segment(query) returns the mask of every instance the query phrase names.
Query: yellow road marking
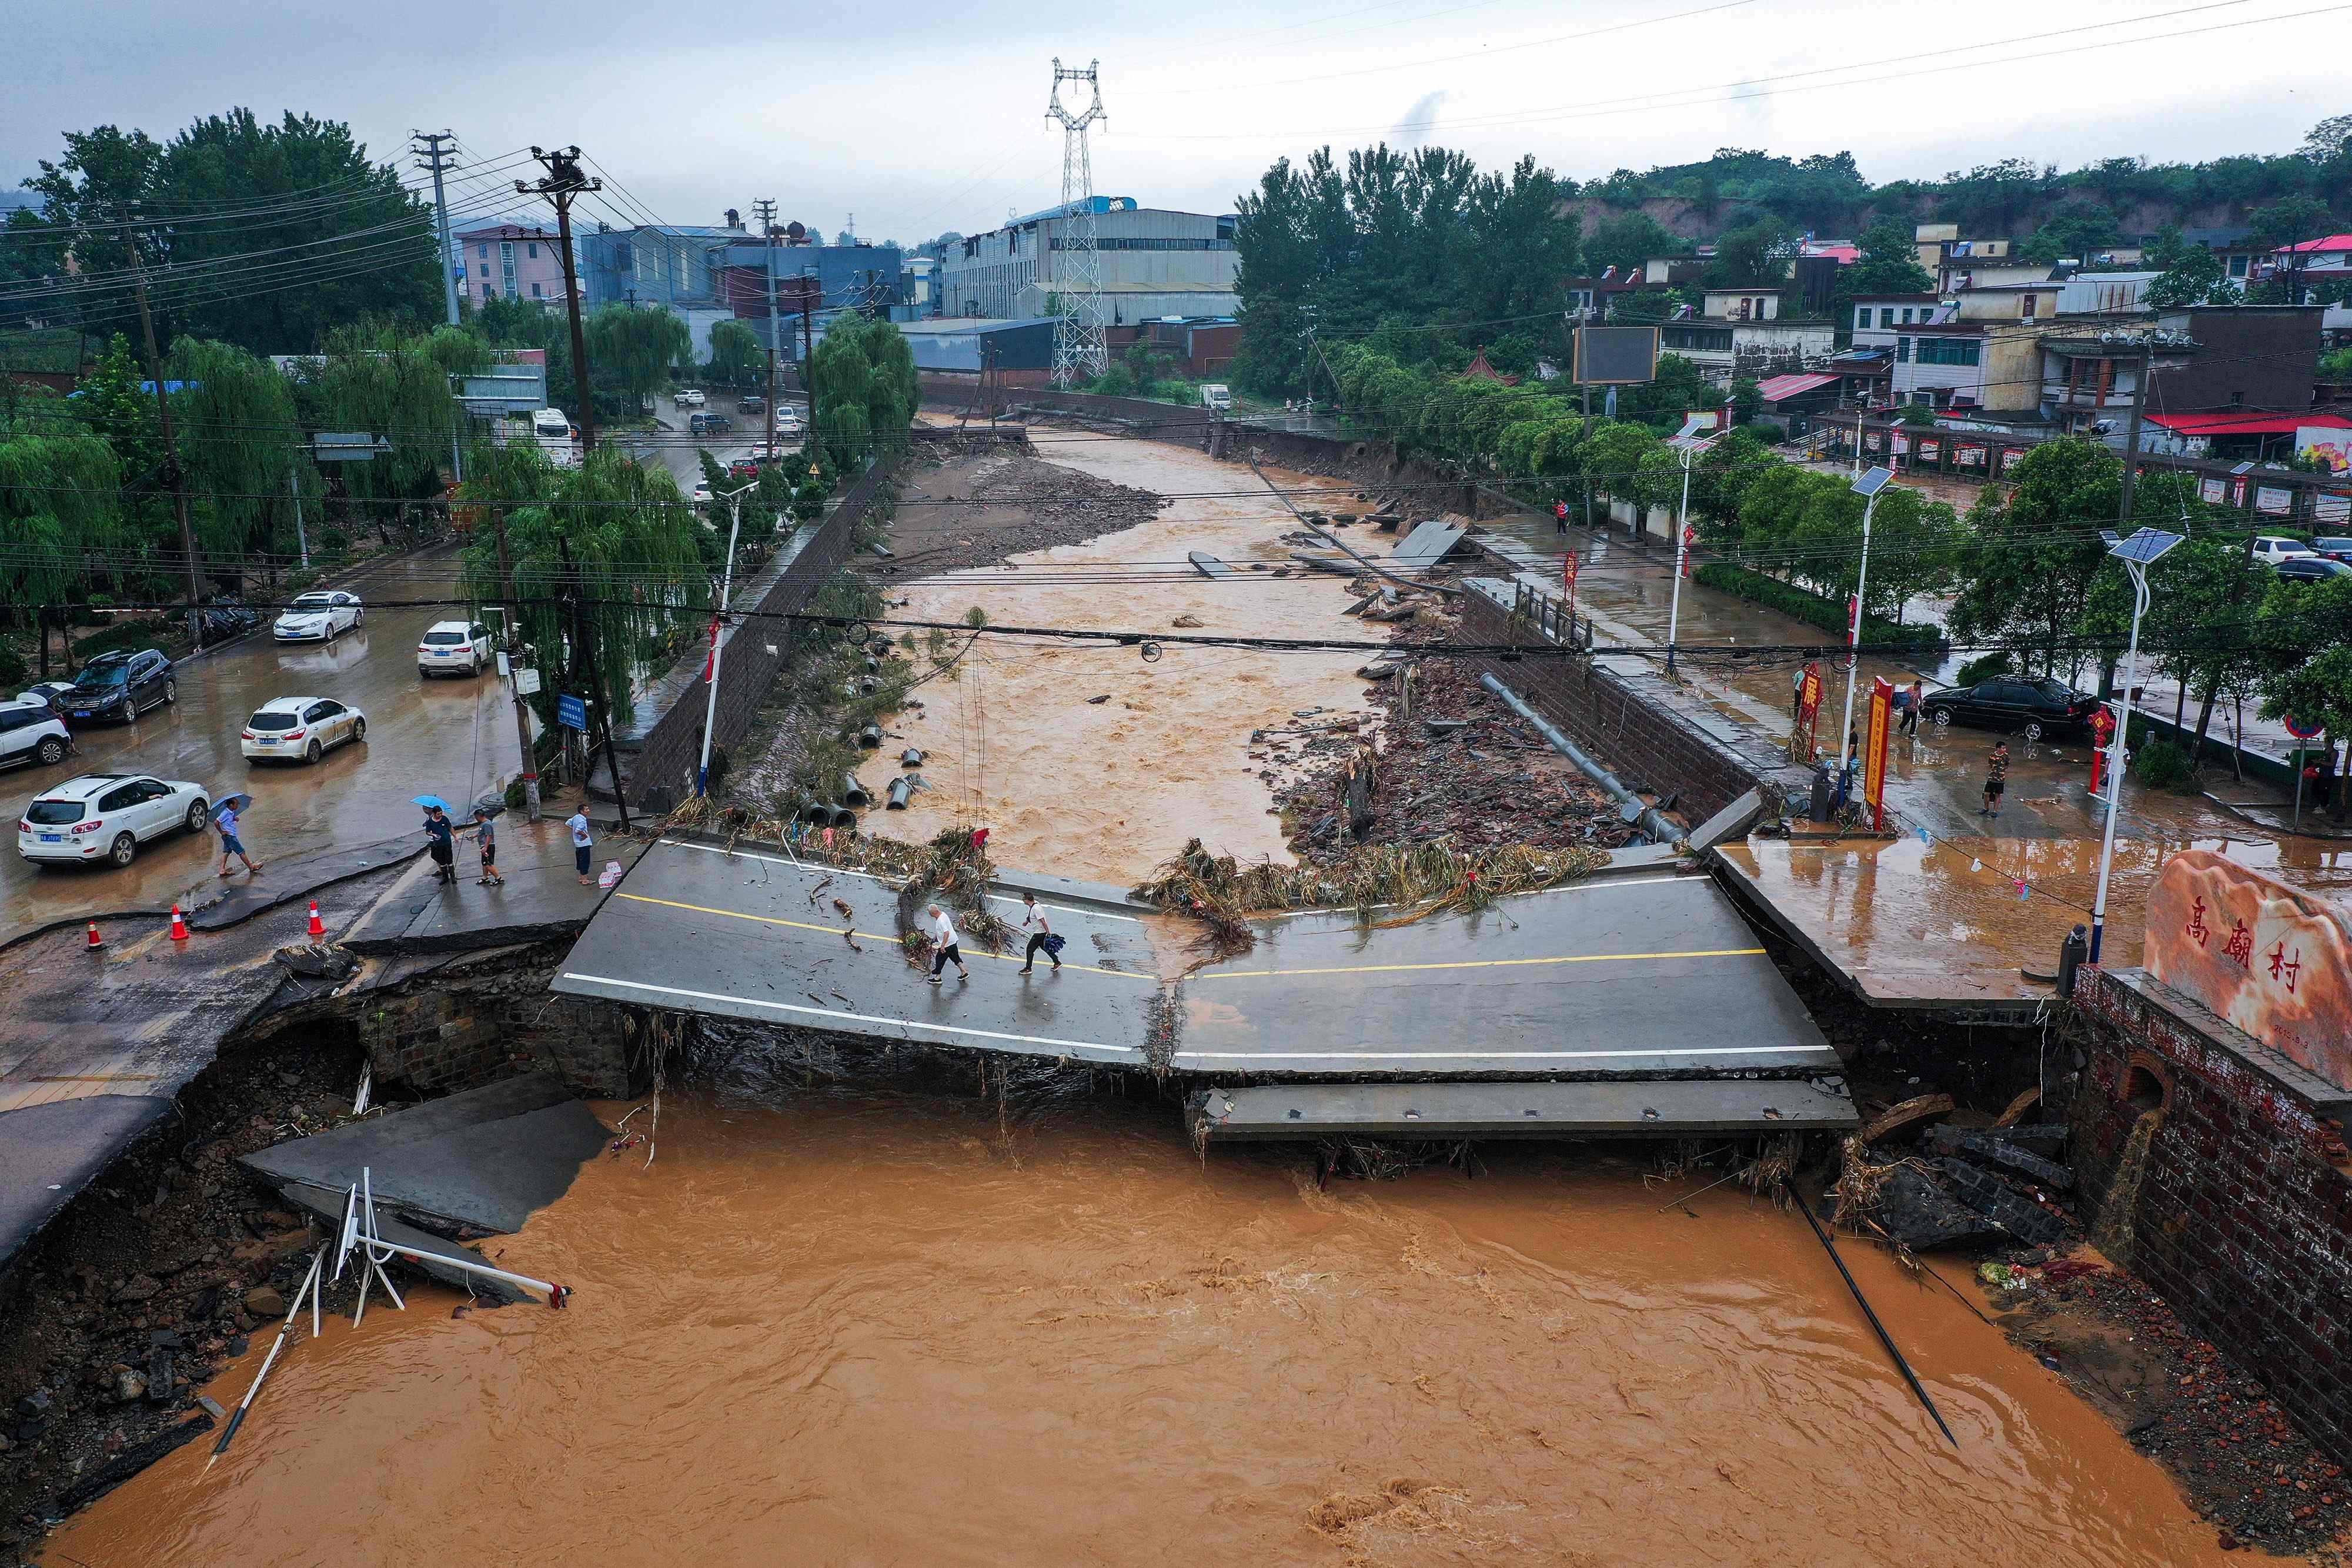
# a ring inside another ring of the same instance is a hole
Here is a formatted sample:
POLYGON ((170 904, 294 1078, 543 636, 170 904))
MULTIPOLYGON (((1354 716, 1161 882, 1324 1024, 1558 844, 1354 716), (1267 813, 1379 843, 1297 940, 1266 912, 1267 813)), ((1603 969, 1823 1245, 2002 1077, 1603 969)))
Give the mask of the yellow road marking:
POLYGON ((1200 980, 1242 977, 1307 976, 1429 970, 1712 957, 1764 955, 1767 949, 1758 948, 1548 956, 1501 960, 1479 960, 1237 971, 1211 971, 1192 976, 1200 980))
MULTIPOLYGON (((615 897, 682 910, 831 935, 843 935, 843 928, 701 905, 617 891, 615 897)), ((1072 964, 1064 966, 1071 971, 1159 983, 1156 976, 1072 964)), ((851 935, 877 942, 904 946, 903 939, 894 935, 852 930, 851 935)), ((976 952, 966 956, 1011 963, 1021 962, 1008 956, 976 952)))

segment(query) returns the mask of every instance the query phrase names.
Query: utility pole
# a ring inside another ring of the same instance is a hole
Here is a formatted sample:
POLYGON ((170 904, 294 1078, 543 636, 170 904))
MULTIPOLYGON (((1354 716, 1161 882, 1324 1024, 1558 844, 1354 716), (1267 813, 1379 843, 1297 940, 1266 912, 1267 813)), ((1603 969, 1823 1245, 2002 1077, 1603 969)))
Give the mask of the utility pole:
POLYGON ((2149 380, 2152 374, 2154 343, 2143 340, 2127 425, 2119 503, 2118 530, 2130 527, 2135 503, 2137 468, 2149 380))
POLYGON ((777 206, 772 199, 760 199, 753 205, 761 222, 765 246, 764 266, 769 340, 766 371, 766 425, 765 455, 772 459, 775 456, 776 392, 776 361, 778 355, 779 322, 775 285, 776 253, 774 215, 777 206))
POLYGON ((709 760, 715 737, 716 707, 723 651, 721 635, 731 595, 731 578, 743 501, 756 487, 756 481, 720 497, 730 504, 731 517, 728 549, 719 604, 713 618, 706 675, 707 688, 706 716, 696 778, 696 794, 708 796, 709 760))
POLYGON ((579 401, 583 461, 594 449, 596 438, 591 389, 590 369, 585 347, 571 226, 571 205, 578 194, 601 191, 602 180, 583 178, 578 167, 580 150, 576 145, 552 152, 532 146, 532 156, 549 170, 547 175, 535 183, 513 182, 518 193, 541 195, 551 201, 558 214, 561 254, 564 277, 576 397, 579 401))
MULTIPOLYGON (((604 751, 622 829, 626 832, 630 826, 624 785, 612 737, 609 709, 597 673, 593 639, 587 635, 582 622, 581 584, 572 570, 568 540, 559 535, 559 546, 567 588, 571 597, 573 649, 584 667, 587 683, 597 710, 593 722, 602 732, 604 751)), ((583 768, 582 784, 585 794, 587 768, 583 768)))
MULTIPOLYGON (((200 573, 183 469, 147 293, 141 241, 127 215, 121 225, 130 257, 148 366, 157 402, 161 435, 165 451, 164 472, 172 490, 174 511, 184 554, 188 598, 186 611, 192 652, 203 647, 200 573)), ((125 204, 125 211, 136 210, 137 203, 125 204)))
POLYGON ((432 172, 441 251, 446 320, 450 326, 459 324, 458 294, 456 280, 457 263, 449 221, 443 175, 454 163, 454 133, 446 131, 438 132, 412 131, 412 151, 417 157, 419 166, 432 172))
POLYGON ((310 567, 299 484, 299 463, 289 465, 289 487, 297 529, 300 569, 306 570, 310 567))
POLYGON ((519 676, 522 641, 518 631, 512 568, 503 506, 491 507, 500 577, 502 619, 509 645, 507 654, 520 751, 521 776, 525 786, 527 820, 535 822, 541 818, 541 801, 530 710, 520 689, 519 676))
POLYGON ((809 405, 804 435, 803 452, 812 454, 816 450, 817 399, 814 372, 812 309, 811 296, 821 284, 811 277, 809 269, 803 267, 802 275, 801 306, 803 354, 802 377, 809 405))

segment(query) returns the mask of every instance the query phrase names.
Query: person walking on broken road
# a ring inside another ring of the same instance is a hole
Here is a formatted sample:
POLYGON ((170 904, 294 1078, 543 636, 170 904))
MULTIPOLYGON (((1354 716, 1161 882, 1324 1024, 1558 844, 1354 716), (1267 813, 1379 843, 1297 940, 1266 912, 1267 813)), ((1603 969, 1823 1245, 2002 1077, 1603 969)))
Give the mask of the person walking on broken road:
POLYGON ((926 908, 932 924, 932 935, 937 948, 928 982, 934 985, 942 984, 942 971, 950 960, 956 965, 960 979, 968 981, 971 976, 961 958, 957 931, 950 919, 940 904, 933 903, 926 908))
POLYGON ((565 826, 570 830, 579 882, 583 886, 590 883, 593 840, 583 805, 565 821, 565 826))
POLYGON ((474 821, 480 862, 480 874, 477 885, 490 886, 503 886, 503 879, 496 867, 496 846, 494 822, 486 811, 478 806, 474 821))
POLYGON ((1053 932, 1044 909, 1037 904, 1034 893, 1024 892, 1024 915, 1022 926, 1032 929, 1024 953, 1024 966, 1019 972, 1024 976, 1032 974, 1034 957, 1041 949, 1050 957, 1053 970, 1058 971, 1062 967, 1057 955, 1065 941, 1053 932))
POLYGON ((2007 745, 2004 739, 1997 743, 1988 760, 1988 773, 1983 788, 1984 804, 1979 815, 1997 819, 2004 791, 2010 756, 2007 745))
POLYGON ((230 876, 229 862, 232 856, 242 862, 249 876, 257 875, 263 868, 251 860, 240 840, 238 815, 232 805, 224 804, 216 810, 215 821, 221 841, 221 853, 217 872, 218 878, 226 879, 230 876))

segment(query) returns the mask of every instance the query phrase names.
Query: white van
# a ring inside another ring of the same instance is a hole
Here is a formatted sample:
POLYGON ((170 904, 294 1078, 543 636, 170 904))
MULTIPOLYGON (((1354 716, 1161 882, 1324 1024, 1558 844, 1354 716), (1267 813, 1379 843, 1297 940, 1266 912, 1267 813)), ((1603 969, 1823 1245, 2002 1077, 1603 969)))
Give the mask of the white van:
POLYGON ((1204 383, 1199 389, 1202 406, 1222 412, 1232 412, 1233 402, 1228 387, 1221 383, 1204 383))
POLYGON ((532 427, 534 435, 543 439, 569 440, 571 433, 571 423, 567 415, 560 409, 547 408, 537 411, 532 416, 532 427))

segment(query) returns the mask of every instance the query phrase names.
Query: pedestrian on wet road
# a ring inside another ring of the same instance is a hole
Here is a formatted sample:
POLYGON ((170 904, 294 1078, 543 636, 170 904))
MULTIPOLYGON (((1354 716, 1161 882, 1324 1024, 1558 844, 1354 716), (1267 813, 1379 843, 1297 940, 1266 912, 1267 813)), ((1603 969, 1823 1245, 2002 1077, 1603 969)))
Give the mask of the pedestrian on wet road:
POLYGON ((446 815, 438 807, 426 807, 424 829, 428 836, 428 852, 436 866, 435 880, 440 883, 454 883, 456 879, 454 866, 454 830, 446 815))
POLYGON ((1915 676, 1902 695, 1904 709, 1902 730, 1903 735, 1916 737, 1921 717, 1924 691, 1922 681, 1915 676))
POLYGON ((1979 814, 1997 819, 2005 788, 2006 775, 2010 759, 2009 750, 2005 740, 1997 743, 1989 758, 1987 778, 1983 788, 1984 804, 1979 814))
POLYGON ((1554 512, 1557 531, 1563 535, 1567 534, 1569 523, 1569 512, 1565 500, 1559 500, 1555 502, 1554 512))
POLYGON ((1037 904, 1034 893, 1024 893, 1024 914, 1023 926, 1031 930, 1026 947, 1021 975, 1032 974, 1034 957, 1042 948, 1049 957, 1053 970, 1058 971, 1062 967, 1057 954, 1064 941, 1053 932, 1044 909, 1037 904))
POLYGON ((949 916, 939 904, 928 905, 927 912, 932 922, 932 933, 936 946, 935 957, 928 982, 936 985, 941 984, 943 968, 950 960, 956 965, 960 979, 969 980, 969 972, 961 958, 957 931, 949 916))
POLYGON ((565 825, 570 831, 575 856, 575 865, 580 883, 584 886, 592 883, 591 871, 593 839, 583 806, 566 821, 565 825))
POLYGON ((480 873, 478 885, 503 886, 503 878, 496 869, 496 846, 494 823, 487 814, 478 809, 475 819, 476 833, 480 862, 480 873))
POLYGON ((234 807, 223 806, 216 813, 215 825, 220 835, 222 849, 217 873, 219 877, 225 879, 230 876, 229 861, 233 856, 242 862, 248 875, 257 875, 263 868, 251 860, 241 841, 239 835, 239 821, 234 807))

